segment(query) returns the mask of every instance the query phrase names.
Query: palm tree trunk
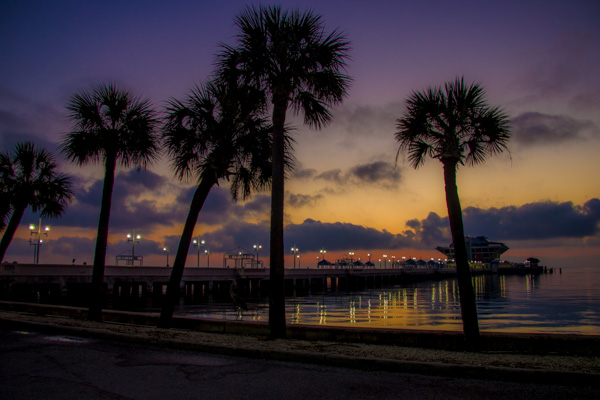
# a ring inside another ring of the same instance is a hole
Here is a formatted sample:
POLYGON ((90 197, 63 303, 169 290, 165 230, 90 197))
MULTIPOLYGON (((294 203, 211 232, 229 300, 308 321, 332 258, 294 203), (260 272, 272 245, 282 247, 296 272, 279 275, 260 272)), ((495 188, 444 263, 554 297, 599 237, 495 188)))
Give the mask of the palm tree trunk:
POLYGON ((269 338, 286 338, 285 301, 284 240, 283 226, 284 222, 284 161, 285 157, 284 130, 287 107, 287 97, 274 102, 273 120, 272 185, 270 243, 270 289, 269 312, 269 338))
POLYGON ((102 321, 102 308, 104 296, 104 279, 105 263, 109 228, 109 224, 113 190, 115 178, 116 158, 114 155, 107 154, 105 162, 105 174, 102 193, 101 206, 98 226, 96 243, 92 275, 92 286, 90 304, 88 311, 88 319, 94 321, 102 321))
POLYGON ((461 310, 462 315, 465 344, 468 349, 476 349, 479 339, 479 332, 476 301, 472 283, 468 257, 465 240, 462 212, 458 192, 456 181, 456 164, 448 163, 444 163, 444 175, 447 207, 455 255, 461 310))
POLYGON ((13 213, 7 226, 1 241, 0 242, 0 262, 2 262, 5 254, 17 230, 25 211, 26 207, 19 207, 14 209, 13 213))
POLYGON ((161 313, 158 324, 158 328, 170 328, 172 323, 172 319, 175 306, 179 298, 181 281, 185 266, 186 261, 194 230, 199 214, 208 195, 211 189, 216 182, 215 178, 207 178, 205 175, 201 180, 194 194, 180 240, 167 289, 165 301, 161 313))

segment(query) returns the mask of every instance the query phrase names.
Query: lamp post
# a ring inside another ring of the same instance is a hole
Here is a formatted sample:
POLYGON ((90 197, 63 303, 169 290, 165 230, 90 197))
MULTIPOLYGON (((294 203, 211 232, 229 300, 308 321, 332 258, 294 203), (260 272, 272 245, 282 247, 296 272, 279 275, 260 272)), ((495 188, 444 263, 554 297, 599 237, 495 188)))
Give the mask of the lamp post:
POLYGON ((172 251, 166 247, 165 248, 164 246, 163 251, 166 255, 166 266, 169 267, 169 253, 172 251))
POLYGON ((131 260, 131 264, 133 267, 134 263, 135 257, 135 251, 134 249, 136 241, 138 244, 142 238, 140 234, 135 234, 134 230, 133 233, 128 233, 127 236, 127 241, 132 243, 131 260))
POLYGON ((193 246, 197 248, 197 268, 199 268, 199 267, 200 247, 205 245, 205 240, 201 240, 198 238, 193 240, 193 246))
POLYGON ((320 251, 322 263, 323 265, 324 268, 325 266, 325 257, 326 251, 323 247, 320 251))
POLYGON ((385 254, 383 255, 384 263, 384 269, 388 268, 387 267, 387 255, 385 254))
POLYGON ((354 267, 353 260, 353 256, 356 254, 353 252, 349 252, 349 254, 351 262, 350 267, 352 268, 354 267))
POLYGON ((34 264, 39 264, 39 256, 41 244, 43 243, 41 236, 43 233, 46 237, 50 230, 50 226, 45 226, 42 232, 42 223, 40 217, 38 227, 34 224, 30 224, 29 227, 30 232, 30 236, 35 235, 35 239, 29 238, 29 242, 31 246, 34 246, 34 250, 33 259, 34 264))
POLYGON ((395 256, 391 256, 392 261, 391 262, 391 268, 394 269, 395 267, 394 268, 395 262, 395 258, 396 258, 395 256))
POLYGON ((207 268, 210 268, 210 251, 207 247, 207 249, 205 249, 205 253, 207 256, 207 268))
POLYGON ((258 269, 259 263, 259 251, 262 249, 262 245, 258 244, 254 244, 253 247, 255 249, 256 253, 256 265, 258 269))
POLYGON ((299 251, 299 249, 294 245, 291 249, 292 254, 294 255, 293 260, 294 258, 294 270, 296 267, 296 257, 299 251))

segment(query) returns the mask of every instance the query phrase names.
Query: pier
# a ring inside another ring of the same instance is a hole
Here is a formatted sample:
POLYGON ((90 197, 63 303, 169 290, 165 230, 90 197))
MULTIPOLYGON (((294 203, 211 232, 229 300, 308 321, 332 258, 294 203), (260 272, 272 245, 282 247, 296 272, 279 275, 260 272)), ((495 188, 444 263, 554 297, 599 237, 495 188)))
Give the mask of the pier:
MULTIPOLYGON (((286 292, 292 294, 294 290, 307 291, 316 291, 355 290, 395 284, 408 281, 420 281, 452 278, 456 275, 455 268, 391 269, 357 268, 325 268, 317 269, 307 268, 305 269, 286 269, 285 276, 286 292)), ((41 301, 43 297, 70 296, 78 297, 85 296, 92 279, 92 265, 3 264, 0 269, 0 298, 38 297, 41 301)), ((269 268, 202 268, 188 267, 184 271, 180 286, 182 296, 193 296, 224 292, 228 290, 231 281, 235 279, 240 289, 247 293, 256 292, 269 293, 269 268)), ((168 267, 106 266, 104 277, 105 292, 110 295, 142 297, 149 295, 161 295, 165 293, 172 269, 168 267)), ((527 268, 526 270, 494 271, 490 268, 479 268, 472 271, 474 275, 490 273, 537 273, 542 272, 541 268, 527 268)))

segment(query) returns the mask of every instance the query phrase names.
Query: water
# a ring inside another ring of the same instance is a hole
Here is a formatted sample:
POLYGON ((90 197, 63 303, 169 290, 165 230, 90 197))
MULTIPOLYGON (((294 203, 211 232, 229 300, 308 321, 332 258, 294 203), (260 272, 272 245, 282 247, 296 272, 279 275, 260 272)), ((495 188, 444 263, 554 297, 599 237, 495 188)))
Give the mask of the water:
MULTIPOLYGON (((552 333, 600 335, 600 268, 564 268, 561 273, 520 276, 485 275, 474 278, 480 327, 481 331, 497 332, 552 333)), ((327 292, 286 298, 286 317, 289 324, 297 324, 382 328, 461 331, 462 325, 457 284, 455 280, 413 283, 356 292, 327 292)), ((249 299, 248 304, 251 309, 240 314, 226 298, 221 301, 203 298, 180 307, 176 314, 191 317, 231 320, 240 319, 266 322, 268 318, 268 299, 253 300, 249 299)))

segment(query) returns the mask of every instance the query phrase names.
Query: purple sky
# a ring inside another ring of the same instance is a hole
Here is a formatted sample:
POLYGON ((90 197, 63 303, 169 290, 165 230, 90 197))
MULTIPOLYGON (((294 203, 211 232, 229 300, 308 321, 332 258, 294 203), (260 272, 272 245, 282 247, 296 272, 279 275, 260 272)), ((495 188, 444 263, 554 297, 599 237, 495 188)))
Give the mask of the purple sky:
MULTIPOLYGON (((333 258, 346 252, 396 251, 398 256, 440 257, 432 248, 449 242, 441 166, 432 160, 415 172, 401 159, 396 167, 395 121, 403 113, 403 100, 412 92, 464 75, 467 80, 480 82, 486 89, 489 103, 503 107, 512 118, 513 136, 508 153, 491 159, 483 166, 459 170, 459 187, 468 233, 506 242, 511 248, 506 257, 517 260, 532 254, 552 266, 595 265, 600 253, 600 185, 598 156, 600 125, 600 4, 595 1, 417 1, 280 1, 284 8, 312 9, 323 16, 327 30, 339 27, 352 43, 349 74, 355 79, 348 99, 334 111, 334 122, 323 131, 312 131, 298 124, 296 154, 299 167, 287 186, 287 245, 295 245, 309 253, 326 247, 333 258)), ((32 140, 52 151, 70 127, 64 107, 71 94, 111 80, 149 99, 160 109, 170 97, 182 98, 194 84, 201 83, 211 74, 219 43, 234 44, 233 18, 249 1, 18 1, 4 0, 0 6, 0 150, 9 151, 17 141, 32 140)), ((162 246, 175 247, 190 198, 189 184, 173 179, 166 159, 147 172, 119 171, 113 204, 109 258, 129 249, 123 235, 133 229, 144 232, 146 239, 139 247, 150 263, 162 263, 162 246)), ((61 160, 61 168, 75 178, 76 200, 62 219, 48 222, 54 227, 43 251, 47 262, 69 262, 73 257, 90 262, 97 219, 102 172, 99 166, 78 169, 61 160)), ((267 255, 269 198, 260 193, 246 203, 230 203, 226 183, 212 193, 195 232, 206 239, 215 253, 262 242, 267 255)), ((27 224, 37 219, 27 214, 5 260, 29 262, 32 252, 27 241, 27 224)))

